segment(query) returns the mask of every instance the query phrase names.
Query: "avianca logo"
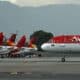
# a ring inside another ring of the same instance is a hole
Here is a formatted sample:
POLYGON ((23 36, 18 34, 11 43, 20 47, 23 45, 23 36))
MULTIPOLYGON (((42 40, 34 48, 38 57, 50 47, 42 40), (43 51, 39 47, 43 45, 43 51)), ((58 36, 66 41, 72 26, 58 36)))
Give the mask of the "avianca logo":
POLYGON ((73 43, 74 42, 80 42, 80 38, 75 36, 72 38, 73 43))

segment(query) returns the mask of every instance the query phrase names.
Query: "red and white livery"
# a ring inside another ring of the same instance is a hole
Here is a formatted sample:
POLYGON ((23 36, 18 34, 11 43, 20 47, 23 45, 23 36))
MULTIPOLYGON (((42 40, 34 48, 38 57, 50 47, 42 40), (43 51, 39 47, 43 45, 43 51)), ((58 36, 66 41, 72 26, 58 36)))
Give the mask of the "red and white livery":
POLYGON ((59 52, 80 52, 80 35, 59 35, 61 36, 56 36, 49 40, 49 42, 42 44, 41 48, 45 51, 59 52))

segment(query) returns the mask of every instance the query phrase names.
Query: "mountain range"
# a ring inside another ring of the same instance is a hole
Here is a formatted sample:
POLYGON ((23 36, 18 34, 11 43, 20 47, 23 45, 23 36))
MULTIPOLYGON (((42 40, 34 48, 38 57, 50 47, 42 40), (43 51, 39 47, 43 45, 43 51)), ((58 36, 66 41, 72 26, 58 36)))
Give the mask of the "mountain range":
POLYGON ((16 32, 16 30, 18 30, 20 34, 29 34, 29 35, 33 33, 34 31, 39 30, 44 30, 50 32, 54 33, 52 34, 58 34, 56 35, 63 34, 80 34, 80 5, 69 5, 71 4, 62 5, 56 4, 58 5, 50 5, 39 7, 21 7, 10 3, 6 1, 7 2, 1 1, 0 2, 0 31, 7 32, 16 32))

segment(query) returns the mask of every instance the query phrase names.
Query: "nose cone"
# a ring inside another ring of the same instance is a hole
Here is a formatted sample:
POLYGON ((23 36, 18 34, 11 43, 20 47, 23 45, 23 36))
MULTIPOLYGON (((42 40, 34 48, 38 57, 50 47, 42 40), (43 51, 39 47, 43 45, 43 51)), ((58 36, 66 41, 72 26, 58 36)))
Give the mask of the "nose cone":
POLYGON ((45 44, 42 44, 41 47, 42 50, 46 49, 45 48, 45 44))
POLYGON ((43 45, 42 43, 41 49, 43 50, 47 50, 49 46, 49 44, 45 43, 43 45))

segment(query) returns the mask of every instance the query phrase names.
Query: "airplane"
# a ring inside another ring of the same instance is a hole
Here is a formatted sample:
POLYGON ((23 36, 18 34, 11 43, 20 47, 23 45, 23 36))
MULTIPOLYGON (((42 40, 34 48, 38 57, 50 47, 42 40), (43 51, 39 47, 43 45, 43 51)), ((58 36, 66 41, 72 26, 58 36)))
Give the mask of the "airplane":
POLYGON ((49 52, 53 52, 57 54, 58 53, 64 53, 62 54, 66 53, 70 53, 68 54, 73 53, 80 53, 80 35, 58 35, 60 36, 56 36, 50 39, 47 43, 43 43, 41 46, 42 50, 45 51, 49 52))
POLYGON ((17 43, 16 45, 15 41, 16 37, 17 34, 12 34, 9 39, 5 40, 4 41, 5 36, 4 35, 2 31, 0 34, 0 56, 3 57, 4 55, 8 56, 10 55, 11 53, 13 56, 18 54, 19 55, 21 53, 26 53, 37 50, 36 46, 34 49, 31 45, 31 43, 29 47, 24 46, 26 42, 26 36, 24 34, 17 43), (8 55, 8 54, 9 54, 9 55, 8 55))
MULTIPOLYGON (((20 40, 19 40, 15 46, 13 46, 13 49, 9 52, 9 56, 14 57, 20 56, 18 57, 23 56, 25 56, 30 54, 34 51, 37 51, 37 48, 34 46, 35 47, 31 46, 27 47, 29 46, 25 46, 26 42, 26 37, 27 36, 23 35, 20 40)), ((33 45, 33 44, 32 43, 32 45, 33 45)))
POLYGON ((11 50, 14 43, 15 43, 16 35, 17 34, 12 34, 9 39, 6 39, 3 32, 0 32, 0 56, 7 55, 7 53, 11 50), (4 39, 5 37, 5 41, 4 39))
POLYGON ((0 33, 0 56, 3 57, 5 55, 9 56, 11 54, 14 56, 14 55, 17 55, 17 54, 20 55, 22 53, 23 56, 25 54, 25 55, 28 55, 28 54, 33 55, 33 52, 37 51, 37 47, 33 44, 33 40, 30 40, 30 42, 28 46, 24 46, 26 42, 26 36, 24 34, 17 43, 15 43, 16 36, 17 34, 12 34, 9 39, 6 40, 5 36, 4 36, 3 32, 0 33), (5 37, 5 40, 4 40, 5 37), (9 55, 8 55, 9 54, 9 55))

